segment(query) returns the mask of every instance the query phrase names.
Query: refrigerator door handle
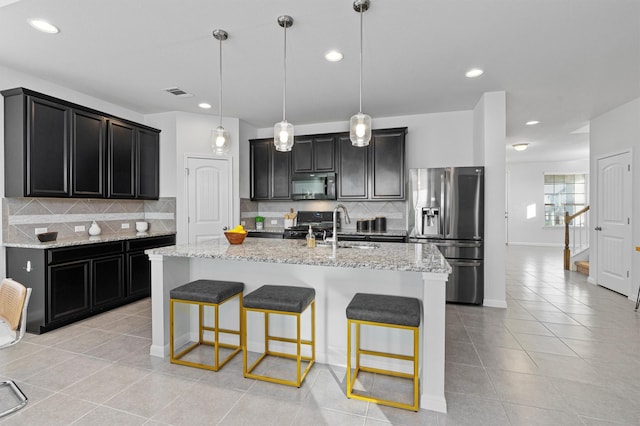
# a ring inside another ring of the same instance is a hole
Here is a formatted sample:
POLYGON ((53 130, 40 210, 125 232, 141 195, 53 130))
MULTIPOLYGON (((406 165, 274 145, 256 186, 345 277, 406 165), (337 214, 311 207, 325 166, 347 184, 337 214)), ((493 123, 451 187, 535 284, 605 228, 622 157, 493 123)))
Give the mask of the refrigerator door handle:
POLYGON ((447 259, 448 262, 453 266, 474 267, 480 266, 482 265, 482 261, 474 261, 476 260, 471 261, 463 260, 459 260, 447 259))
POLYGON ((471 248, 475 248, 482 247, 482 242, 459 243, 455 242, 439 242, 425 241, 426 243, 430 243, 440 247, 440 246, 445 247, 456 247, 471 248))

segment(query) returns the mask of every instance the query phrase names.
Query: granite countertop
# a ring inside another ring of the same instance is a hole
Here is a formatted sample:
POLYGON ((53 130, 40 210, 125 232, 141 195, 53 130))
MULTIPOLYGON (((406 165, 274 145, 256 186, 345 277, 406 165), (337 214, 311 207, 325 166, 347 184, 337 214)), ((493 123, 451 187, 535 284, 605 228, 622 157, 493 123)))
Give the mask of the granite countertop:
POLYGON ((451 268, 437 248, 430 244, 396 243, 360 243, 340 242, 344 246, 367 245, 374 245, 378 248, 337 248, 336 257, 332 258, 332 247, 307 248, 303 240, 259 239, 247 238, 241 245, 230 245, 225 239, 199 244, 182 245, 146 250, 145 253, 172 257, 204 258, 258 262, 323 266, 418 272, 451 273, 451 268))
MULTIPOLYGON (((406 230, 388 230, 384 232, 380 231, 358 231, 355 229, 342 229, 338 231, 338 236, 343 235, 372 236, 397 236, 404 237, 408 234, 406 230)), ((252 233, 278 233, 282 234, 285 229, 281 228, 266 228, 261 230, 247 229, 247 232, 252 233)))
POLYGON ((175 232, 166 232, 127 233, 117 234, 108 234, 96 236, 91 236, 85 235, 79 238, 68 239, 64 239, 48 242, 18 243, 4 243, 3 246, 8 247, 38 249, 47 249, 82 245, 118 241, 154 237, 171 235, 175 235, 175 232))

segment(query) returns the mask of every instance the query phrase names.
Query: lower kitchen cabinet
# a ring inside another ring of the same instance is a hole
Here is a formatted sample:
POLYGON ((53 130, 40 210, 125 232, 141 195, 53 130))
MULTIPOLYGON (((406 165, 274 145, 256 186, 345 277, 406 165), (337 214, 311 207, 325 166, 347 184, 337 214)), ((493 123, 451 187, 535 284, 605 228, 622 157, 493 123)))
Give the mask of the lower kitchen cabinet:
POLYGON ((27 315, 27 331, 34 333, 43 333, 79 320, 150 295, 151 282, 150 263, 143 250, 175 244, 175 235, 169 235, 122 241, 110 242, 46 249, 6 247, 7 275, 28 287, 33 288, 27 315))

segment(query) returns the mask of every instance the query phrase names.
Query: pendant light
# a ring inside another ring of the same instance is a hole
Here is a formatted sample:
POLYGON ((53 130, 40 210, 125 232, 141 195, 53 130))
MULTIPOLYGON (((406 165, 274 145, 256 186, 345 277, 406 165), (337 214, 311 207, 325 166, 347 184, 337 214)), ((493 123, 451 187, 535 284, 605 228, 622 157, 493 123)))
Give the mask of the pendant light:
POLYGON ((222 125, 222 42, 228 38, 228 34, 225 30, 219 29, 215 29, 213 33, 214 38, 218 40, 220 45, 219 50, 219 126, 213 131, 211 148, 215 154, 225 154, 229 151, 230 141, 229 135, 222 125))
POLYGON ((286 15, 278 16, 278 24, 284 28, 284 61, 283 94, 283 120, 274 125, 274 142, 276 150, 284 152, 291 151, 294 141, 294 129, 292 124, 286 121, 286 28, 293 26, 293 17, 286 15))
POLYGON ((353 4, 354 10, 360 14, 360 61, 359 112, 351 117, 350 122, 350 139, 353 146, 360 147, 364 147, 368 146, 371 138, 371 118, 369 115, 362 113, 362 77, 363 35, 363 13, 369 9, 370 4, 369 0, 356 0, 353 4))

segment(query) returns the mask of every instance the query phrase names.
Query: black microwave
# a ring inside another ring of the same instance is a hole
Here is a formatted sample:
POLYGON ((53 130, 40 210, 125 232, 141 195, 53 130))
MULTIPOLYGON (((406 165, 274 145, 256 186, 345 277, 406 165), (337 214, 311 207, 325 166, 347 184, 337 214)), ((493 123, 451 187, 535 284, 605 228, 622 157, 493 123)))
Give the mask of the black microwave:
POLYGON ((298 173, 292 175, 292 200, 336 200, 336 173, 298 173))

